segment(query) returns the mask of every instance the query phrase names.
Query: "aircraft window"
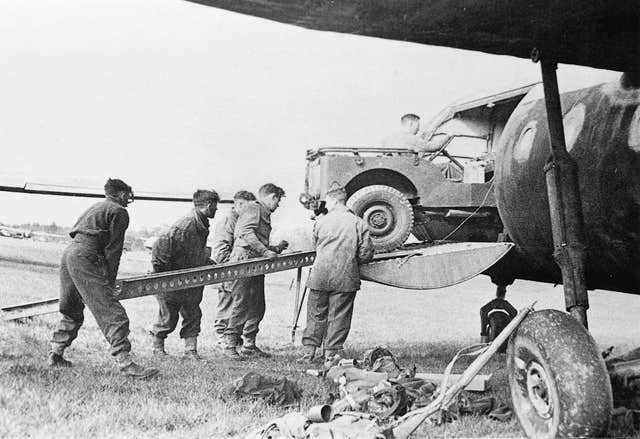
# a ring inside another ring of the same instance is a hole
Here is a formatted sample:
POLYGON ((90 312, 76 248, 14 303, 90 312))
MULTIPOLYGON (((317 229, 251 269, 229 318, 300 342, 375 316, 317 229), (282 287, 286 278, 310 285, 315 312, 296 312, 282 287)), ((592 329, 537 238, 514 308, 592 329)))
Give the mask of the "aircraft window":
POLYGON ((571 151, 583 127, 585 116, 585 105, 581 103, 578 103, 563 117, 563 124, 565 136, 565 140, 567 151, 571 151))
POLYGON ((532 121, 525 126, 518 139, 514 146, 513 153, 513 157, 517 162, 522 163, 526 161, 530 156, 537 129, 537 121, 532 121))
POLYGON ((634 115, 630 123, 629 130, 628 145, 633 151, 640 152, 640 106, 635 111, 634 115))

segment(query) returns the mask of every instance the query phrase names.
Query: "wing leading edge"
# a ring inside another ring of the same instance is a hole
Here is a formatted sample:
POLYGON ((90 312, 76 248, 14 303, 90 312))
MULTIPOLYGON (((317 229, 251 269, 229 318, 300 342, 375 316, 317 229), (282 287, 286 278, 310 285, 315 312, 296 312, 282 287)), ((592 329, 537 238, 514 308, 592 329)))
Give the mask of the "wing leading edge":
POLYGON ((187 0, 192 2, 311 29, 375 37, 528 58, 535 48, 553 56, 559 63, 572 64, 622 71, 638 71, 640 62, 640 3, 636 0, 407 0, 340 0, 187 0))

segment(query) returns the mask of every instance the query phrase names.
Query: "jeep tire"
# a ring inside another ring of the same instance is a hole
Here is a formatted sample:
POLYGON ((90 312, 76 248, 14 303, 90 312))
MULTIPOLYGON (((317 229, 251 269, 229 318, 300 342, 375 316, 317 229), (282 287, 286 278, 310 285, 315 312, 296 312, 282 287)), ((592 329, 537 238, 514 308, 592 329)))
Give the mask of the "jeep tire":
POLYGON ((363 188, 355 192, 349 199, 347 203, 353 212, 364 220, 368 225, 373 242, 378 253, 391 251, 400 247, 408 238, 413 228, 414 217, 412 206, 403 193, 389 186, 383 185, 372 185, 363 188))

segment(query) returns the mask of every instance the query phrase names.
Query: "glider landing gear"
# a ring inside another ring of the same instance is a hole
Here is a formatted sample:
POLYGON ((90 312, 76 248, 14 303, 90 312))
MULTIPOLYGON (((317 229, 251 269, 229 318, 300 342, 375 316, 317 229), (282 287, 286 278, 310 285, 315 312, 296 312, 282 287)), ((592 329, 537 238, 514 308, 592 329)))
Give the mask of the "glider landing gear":
POLYGON ((540 61, 542 74, 550 143, 551 157, 545 168, 546 182, 554 246, 554 257, 562 273, 566 309, 571 315, 555 310, 544 310, 530 314, 510 337, 507 356, 508 377, 514 409, 519 421, 527 436, 538 438, 567 437, 602 437, 608 432, 613 406, 613 398, 610 380, 602 356, 587 329, 588 300, 585 271, 584 228, 576 165, 566 148, 556 73, 557 64, 553 58, 534 50, 534 61, 540 61))
POLYGON ((507 370, 514 410, 526 435, 533 438, 574 437, 602 437, 607 433, 611 417, 613 400, 609 377, 602 357, 594 341, 582 324, 564 312, 553 310, 542 310, 530 314, 511 336, 507 353, 507 370))

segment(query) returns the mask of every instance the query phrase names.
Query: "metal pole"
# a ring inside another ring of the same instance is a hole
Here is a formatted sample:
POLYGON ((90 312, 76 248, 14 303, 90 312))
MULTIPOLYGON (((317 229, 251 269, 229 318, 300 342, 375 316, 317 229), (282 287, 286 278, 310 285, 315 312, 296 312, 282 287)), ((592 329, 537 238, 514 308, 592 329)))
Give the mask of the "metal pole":
POLYGON ((291 336, 291 343, 294 344, 295 342, 295 336, 297 329, 297 327, 303 304, 306 296, 307 290, 308 290, 306 286, 305 286, 303 290, 302 296, 296 313, 292 327, 291 336))
POLYGON ((302 267, 298 267, 296 275, 296 285, 294 302, 293 307, 293 312, 292 327, 295 329, 296 320, 298 312, 298 305, 300 298, 300 294, 302 271, 302 267))
POLYGON ((399 439, 406 439, 427 419, 439 410, 448 408, 454 399, 473 379, 487 363, 500 347, 518 327, 523 320, 533 311, 534 302, 532 305, 519 311, 518 315, 514 318, 486 349, 483 353, 478 356, 465 370, 459 379, 447 389, 447 377, 455 359, 447 367, 447 371, 445 371, 445 378, 441 385, 438 398, 425 407, 410 412, 399 419, 387 429, 387 433, 391 432, 391 435, 384 436, 399 439))
POLYGON ((549 162, 545 166, 546 181, 554 246, 554 258, 561 269, 565 298, 565 306, 572 316, 588 328, 586 311, 589 307, 585 271, 585 251, 583 236, 584 224, 578 182, 577 165, 566 149, 561 106, 556 73, 557 65, 555 60, 545 59, 544 54, 540 59, 545 99, 551 155, 549 162))

